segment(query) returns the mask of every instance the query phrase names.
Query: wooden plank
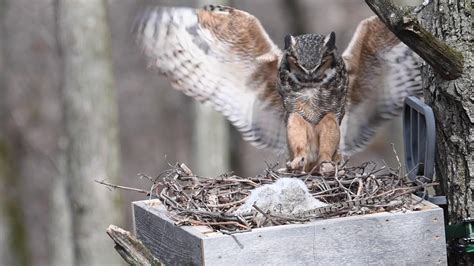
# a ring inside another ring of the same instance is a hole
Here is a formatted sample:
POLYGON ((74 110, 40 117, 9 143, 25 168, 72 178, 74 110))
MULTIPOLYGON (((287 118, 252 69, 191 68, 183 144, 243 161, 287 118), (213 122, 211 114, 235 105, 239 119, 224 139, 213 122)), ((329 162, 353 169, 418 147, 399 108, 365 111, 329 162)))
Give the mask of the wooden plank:
POLYGON ((133 203, 134 221, 135 233, 138 239, 142 241, 150 250, 156 258, 166 265, 202 265, 201 248, 201 239, 197 237, 193 230, 188 231, 181 227, 175 226, 173 222, 162 213, 166 211, 161 204, 156 204, 156 201, 141 201, 133 203))
POLYGON ((255 229, 250 232, 236 234, 231 236, 211 232, 207 227, 175 226, 166 215, 166 211, 159 201, 134 202, 136 234, 150 249, 155 256, 167 264, 243 265, 250 264, 320 264, 324 265, 345 264, 357 265, 378 264, 446 264, 446 251, 442 209, 426 201, 419 205, 419 211, 402 213, 386 213, 321 220, 306 224, 286 225, 255 229))
POLYGON ((207 265, 286 264, 290 265, 301 264, 341 265, 394 264, 398 265, 415 264, 446 264, 446 252, 442 210, 438 208, 424 211, 404 213, 383 213, 317 221, 310 224, 278 226, 254 230, 250 232, 227 236, 210 237, 203 239, 203 256, 207 265))

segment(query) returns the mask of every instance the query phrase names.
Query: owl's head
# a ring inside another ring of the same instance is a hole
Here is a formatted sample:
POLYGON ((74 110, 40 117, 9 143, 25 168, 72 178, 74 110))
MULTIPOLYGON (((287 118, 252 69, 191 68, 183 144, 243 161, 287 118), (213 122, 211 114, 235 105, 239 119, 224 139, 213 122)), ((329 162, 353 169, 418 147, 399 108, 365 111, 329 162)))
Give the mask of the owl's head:
POLYGON ((335 36, 334 32, 332 32, 326 36, 318 34, 308 34, 297 36, 286 35, 285 40, 285 49, 280 68, 289 71, 291 76, 300 83, 310 83, 323 84, 329 82, 335 76, 337 59, 336 57, 335 36))

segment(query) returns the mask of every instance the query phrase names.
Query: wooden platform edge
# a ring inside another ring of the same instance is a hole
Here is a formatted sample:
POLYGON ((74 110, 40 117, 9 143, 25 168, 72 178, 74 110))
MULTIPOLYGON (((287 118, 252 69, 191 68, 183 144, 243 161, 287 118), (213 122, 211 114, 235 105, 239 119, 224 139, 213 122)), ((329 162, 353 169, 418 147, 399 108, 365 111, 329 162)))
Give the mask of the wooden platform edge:
POLYGON ((273 264, 295 264, 333 263, 352 264, 383 263, 408 264, 446 264, 446 255, 443 212, 438 206, 424 200, 420 205, 420 211, 415 211, 390 213, 386 212, 366 215, 320 220, 305 224, 294 224, 254 229, 250 232, 241 233, 230 236, 217 233, 209 233, 210 229, 186 226, 178 227, 166 214, 166 210, 160 202, 151 200, 133 203, 135 228, 138 238, 148 246, 155 256, 169 264, 204 264, 208 265, 269 263, 273 264), (143 219, 144 215, 148 215, 148 222, 138 221, 143 219), (171 260, 170 255, 174 258, 182 257, 180 260, 171 260))
POLYGON ((153 206, 153 200, 149 201, 143 201, 133 202, 132 206, 134 217, 134 230, 137 238, 147 246, 156 258, 166 265, 201 265, 203 260, 202 257, 202 240, 196 235, 185 230, 181 227, 176 226, 167 216, 160 212, 159 206, 153 206))
POLYGON ((387 264, 392 265, 442 265, 446 264, 446 253, 443 220, 443 214, 441 209, 432 209, 417 212, 397 213, 387 213, 322 220, 306 224, 295 224, 263 228, 230 236, 214 236, 203 239, 203 257, 207 265, 223 265, 270 264, 285 264, 292 265, 296 264, 347 265, 387 264))

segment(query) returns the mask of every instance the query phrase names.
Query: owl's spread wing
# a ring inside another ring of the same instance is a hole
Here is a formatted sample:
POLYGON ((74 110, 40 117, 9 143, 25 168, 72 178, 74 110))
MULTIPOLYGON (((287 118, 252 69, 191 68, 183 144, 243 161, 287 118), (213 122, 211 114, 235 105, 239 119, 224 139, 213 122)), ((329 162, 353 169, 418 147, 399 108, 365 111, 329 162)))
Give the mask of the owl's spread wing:
POLYGON ((214 109, 222 113, 242 134, 244 139, 261 148, 268 148, 278 151, 286 151, 286 133, 284 123, 282 100, 276 89, 277 67, 282 53, 270 39, 258 20, 250 14, 230 7, 214 6, 207 6, 202 9, 163 7, 149 8, 136 21, 137 41, 148 58, 151 66, 156 68, 170 79, 174 88, 204 103, 210 104, 214 109))
POLYGON ((347 98, 346 113, 341 126, 342 133, 341 150, 343 154, 349 155, 361 150, 368 144, 378 128, 385 122, 401 114, 405 97, 412 95, 421 95, 421 81, 419 65, 416 55, 405 45, 376 17, 371 17, 360 23, 348 47, 342 55, 349 75, 349 86, 347 98))

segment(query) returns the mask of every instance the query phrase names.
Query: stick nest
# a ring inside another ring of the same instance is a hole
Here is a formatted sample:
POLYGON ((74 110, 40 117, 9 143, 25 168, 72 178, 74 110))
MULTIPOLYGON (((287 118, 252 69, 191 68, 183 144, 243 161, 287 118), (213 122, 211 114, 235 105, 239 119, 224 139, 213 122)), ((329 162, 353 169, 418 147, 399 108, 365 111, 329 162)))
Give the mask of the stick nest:
MULTIPOLYGON (((401 174, 401 166, 397 169, 386 167, 378 168, 374 162, 368 162, 359 166, 353 167, 341 166, 333 176, 324 176, 313 174, 289 172, 276 169, 276 165, 268 167, 263 174, 252 177, 245 178, 229 173, 213 178, 196 176, 186 165, 177 163, 155 178, 140 174, 141 177, 150 180, 153 184, 149 191, 137 189, 133 190, 145 193, 152 198, 158 198, 166 206, 172 219, 179 225, 204 225, 226 234, 247 231, 257 227, 306 222, 315 218, 287 217, 282 216, 275 212, 264 212, 254 205, 254 212, 245 216, 233 214, 245 201, 253 189, 266 184, 270 184, 281 178, 287 177, 298 178, 304 181, 313 197, 334 207, 331 211, 317 217, 317 219, 326 219, 332 217, 340 217, 366 214, 385 211, 399 211, 414 210, 414 206, 420 202, 415 202, 411 194, 419 189, 425 194, 427 187, 434 185, 423 182, 414 183, 407 180, 406 176, 401 174), (379 199, 378 203, 346 207, 340 205, 344 202, 354 202, 363 199, 379 199), (261 213, 265 218, 264 222, 258 222, 255 218, 257 213, 261 213)), ((99 183, 118 188, 125 188, 108 184, 103 181, 99 183)))

